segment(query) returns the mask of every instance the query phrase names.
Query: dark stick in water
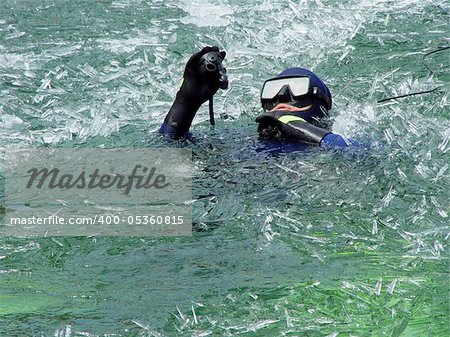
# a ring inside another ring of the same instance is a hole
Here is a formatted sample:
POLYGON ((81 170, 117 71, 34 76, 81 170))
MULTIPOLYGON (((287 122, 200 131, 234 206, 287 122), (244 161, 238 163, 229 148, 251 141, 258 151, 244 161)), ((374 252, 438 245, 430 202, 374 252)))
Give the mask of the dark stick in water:
POLYGON ((209 101, 209 112, 210 122, 211 126, 214 126, 215 124, 214 114, 213 107, 213 98, 210 98, 209 101))

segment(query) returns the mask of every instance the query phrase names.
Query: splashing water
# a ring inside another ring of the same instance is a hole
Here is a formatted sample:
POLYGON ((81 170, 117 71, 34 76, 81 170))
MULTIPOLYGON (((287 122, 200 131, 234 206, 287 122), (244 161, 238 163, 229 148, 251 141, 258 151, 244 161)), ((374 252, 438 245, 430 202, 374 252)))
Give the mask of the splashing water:
POLYGON ((179 87, 184 65, 190 55, 204 45, 217 45, 227 51, 226 63, 231 87, 216 94, 217 129, 210 130, 206 105, 198 112, 193 129, 200 139, 199 146, 191 145, 194 155, 194 217, 196 232, 189 238, 67 238, 27 240, 0 238, 0 335, 118 336, 298 336, 448 336, 449 161, 449 73, 448 50, 425 55, 448 45, 449 7, 431 0, 311 1, 197 1, 117 0, 91 1, 3 1, 0 5, 0 147, 97 147, 168 146, 157 137, 148 137, 160 125, 179 87), (268 156, 253 151, 257 138, 254 121, 259 111, 259 90, 264 80, 291 66, 303 66, 317 72, 331 88, 335 105, 331 116, 335 132, 372 144, 371 153, 361 156, 317 149, 302 153, 268 156), (380 99, 439 88, 431 93, 378 103, 380 99))

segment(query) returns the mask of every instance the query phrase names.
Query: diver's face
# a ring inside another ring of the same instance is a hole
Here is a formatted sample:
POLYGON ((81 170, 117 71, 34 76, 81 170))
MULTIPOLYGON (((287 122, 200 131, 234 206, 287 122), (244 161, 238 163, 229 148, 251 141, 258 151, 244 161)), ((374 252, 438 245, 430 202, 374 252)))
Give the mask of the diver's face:
POLYGON ((280 103, 274 107, 270 112, 275 111, 306 111, 312 108, 312 105, 309 105, 301 108, 288 104, 284 103, 280 103))

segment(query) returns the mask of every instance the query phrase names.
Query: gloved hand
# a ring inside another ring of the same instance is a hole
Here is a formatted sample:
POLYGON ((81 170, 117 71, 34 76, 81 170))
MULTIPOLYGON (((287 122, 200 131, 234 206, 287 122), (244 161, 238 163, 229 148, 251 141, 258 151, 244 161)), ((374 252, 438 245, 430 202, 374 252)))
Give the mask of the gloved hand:
POLYGON ((219 52, 223 60, 227 54, 224 50, 220 52, 218 47, 214 46, 215 47, 204 47, 201 51, 196 53, 191 56, 186 65, 184 73, 183 83, 180 89, 180 93, 185 97, 189 98, 193 101, 199 102, 201 104, 212 98, 214 94, 218 91, 220 85, 219 81, 220 77, 218 70, 213 72, 201 72, 199 67, 202 56, 210 52, 219 52))
MULTIPOLYGON (((220 75, 218 71, 199 72, 200 60, 204 54, 214 51, 219 52, 219 47, 205 47, 200 51, 192 55, 188 61, 185 68, 183 82, 181 87, 177 94, 174 102, 165 119, 166 123, 175 128, 180 132, 187 132, 191 125, 194 117, 200 106, 214 96, 220 86, 220 75)), ((220 54, 224 60, 226 54, 223 50, 220 54)))
POLYGON ((305 120, 298 116, 286 114, 285 112, 279 111, 275 111, 271 112, 266 112, 259 116, 255 121, 259 123, 258 132, 262 138, 279 138, 289 140, 296 140, 308 143, 318 144, 320 145, 325 136, 331 133, 331 131, 324 129, 318 127, 305 121, 305 120))

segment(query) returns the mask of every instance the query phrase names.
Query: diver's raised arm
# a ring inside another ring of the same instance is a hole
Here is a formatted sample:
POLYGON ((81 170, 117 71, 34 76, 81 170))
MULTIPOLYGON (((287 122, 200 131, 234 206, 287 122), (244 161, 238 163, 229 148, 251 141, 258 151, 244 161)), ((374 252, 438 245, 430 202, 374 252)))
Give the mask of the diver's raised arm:
POLYGON ((226 88, 228 84, 226 76, 226 70, 220 65, 226 54, 224 51, 219 51, 219 47, 205 47, 200 51, 192 55, 185 66, 183 82, 169 111, 164 120, 159 132, 172 138, 177 139, 182 137, 188 132, 196 113, 202 104, 212 98, 219 88, 226 88), (208 60, 205 59, 209 56, 208 60))

